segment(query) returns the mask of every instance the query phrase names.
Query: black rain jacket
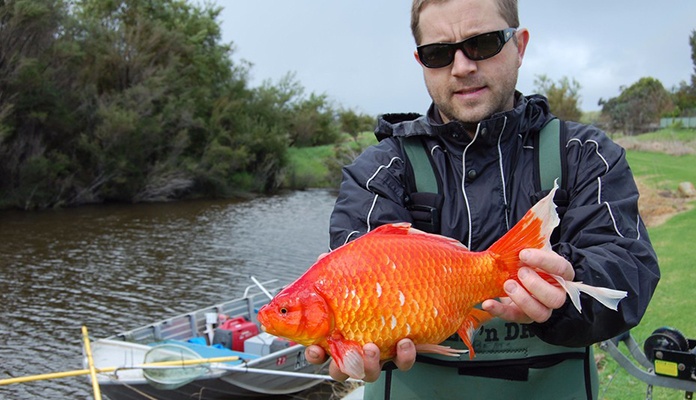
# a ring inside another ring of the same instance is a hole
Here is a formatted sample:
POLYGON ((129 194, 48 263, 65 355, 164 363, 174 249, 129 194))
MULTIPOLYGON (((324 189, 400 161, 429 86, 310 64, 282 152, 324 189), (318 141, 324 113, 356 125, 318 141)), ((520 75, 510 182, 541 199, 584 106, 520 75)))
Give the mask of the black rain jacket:
MULTIPOLYGON (((426 116, 415 114, 389 114, 380 117, 375 132, 382 141, 368 149, 344 169, 340 190, 330 223, 331 249, 335 248, 383 224, 413 221, 406 207, 409 196, 404 158, 397 136, 424 135, 443 185, 444 203, 441 212, 441 234, 458 240, 473 251, 485 250, 515 224, 540 197, 534 187, 534 137, 552 116, 546 98, 536 95, 525 97, 518 93, 514 110, 496 114, 479 123, 472 140, 460 123, 436 124, 431 117, 437 112, 433 105, 426 116)), ((575 280, 591 285, 627 291, 629 296, 621 301, 618 313, 591 299, 582 295, 582 313, 578 313, 569 301, 546 322, 531 324, 531 331, 547 343, 571 347, 582 347, 613 337, 630 329, 640 322, 659 280, 659 270, 656 256, 638 210, 638 191, 625 156, 625 151, 596 127, 567 122, 568 131, 564 157, 567 162, 567 181, 563 184, 568 196, 567 207, 556 233, 559 240, 552 244, 554 250, 569 260, 575 269, 575 280)))

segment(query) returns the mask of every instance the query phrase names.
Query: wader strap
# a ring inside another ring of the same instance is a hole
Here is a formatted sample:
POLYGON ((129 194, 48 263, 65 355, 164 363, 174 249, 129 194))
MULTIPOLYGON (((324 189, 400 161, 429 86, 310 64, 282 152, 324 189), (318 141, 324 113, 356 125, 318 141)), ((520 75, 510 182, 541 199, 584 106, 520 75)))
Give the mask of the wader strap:
POLYGON ((415 181, 415 191, 422 192, 439 193, 438 184, 426 147, 418 136, 402 137, 403 147, 413 170, 415 181))
POLYGON ((382 370, 385 371, 385 379, 384 396, 384 400, 390 400, 391 396, 392 382, 393 370, 397 368, 393 361, 388 361, 382 366, 382 370))
MULTIPOLYGON (((567 182, 567 160, 565 156, 565 148, 567 140, 567 127, 565 122, 557 118, 553 118, 545 124, 534 140, 536 171, 534 176, 535 192, 531 197, 532 204, 535 204, 553 189, 554 181, 558 180, 559 189, 554 198, 558 215, 562 220, 569 203, 569 196, 565 186, 567 182)), ((550 238, 551 244, 559 241, 560 229, 555 229, 550 238)))
POLYGON ((390 400, 391 396, 391 389, 392 373, 393 369, 390 369, 386 371, 385 382, 385 390, 384 395, 385 393, 384 399, 386 400, 390 400))
POLYGON ((406 157, 408 171, 405 184, 409 198, 406 200, 407 208, 411 214, 414 228, 431 233, 440 233, 440 211, 444 198, 440 190, 440 185, 427 147, 419 135, 410 137, 400 137, 401 146, 406 157))
POLYGON ((537 172, 540 186, 536 189, 544 191, 553 189, 554 182, 557 178, 559 187, 563 188, 565 170, 564 166, 565 160, 563 156, 564 153, 561 147, 565 145, 565 123, 557 118, 553 118, 544 125, 538 136, 538 142, 536 146, 537 172))
POLYGON ((422 192, 412 192, 410 195, 411 201, 407 208, 411 214, 413 220, 412 227, 428 233, 439 233, 441 224, 440 217, 440 211, 443 201, 443 196, 438 193, 422 192))

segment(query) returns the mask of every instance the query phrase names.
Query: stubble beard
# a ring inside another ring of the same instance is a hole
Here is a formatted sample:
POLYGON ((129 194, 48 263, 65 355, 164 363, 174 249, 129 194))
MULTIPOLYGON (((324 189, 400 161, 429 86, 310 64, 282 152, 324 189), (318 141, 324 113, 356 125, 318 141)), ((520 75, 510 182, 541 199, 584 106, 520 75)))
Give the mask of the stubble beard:
POLYGON ((435 104, 443 116, 450 121, 457 121, 469 129, 471 127, 475 128, 478 123, 488 118, 497 113, 508 111, 514 106, 514 96, 517 80, 516 74, 498 87, 501 91, 494 91, 488 87, 490 97, 487 101, 476 104, 466 104, 457 102, 454 95, 451 90, 446 91, 443 96, 436 95, 428 87, 428 90, 435 104))

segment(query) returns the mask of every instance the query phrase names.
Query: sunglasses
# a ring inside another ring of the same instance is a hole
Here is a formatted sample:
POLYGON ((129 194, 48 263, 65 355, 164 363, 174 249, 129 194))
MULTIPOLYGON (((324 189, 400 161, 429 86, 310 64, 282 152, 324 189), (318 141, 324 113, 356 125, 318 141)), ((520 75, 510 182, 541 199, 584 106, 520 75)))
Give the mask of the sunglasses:
POLYGON ((460 42, 454 43, 435 43, 418 46, 417 50, 419 58, 423 65, 429 68, 441 68, 449 65, 453 62, 457 50, 461 50, 467 58, 473 61, 478 61, 487 59, 496 55, 502 50, 504 46, 513 36, 516 30, 515 28, 508 28, 503 30, 485 33, 471 37, 460 42))

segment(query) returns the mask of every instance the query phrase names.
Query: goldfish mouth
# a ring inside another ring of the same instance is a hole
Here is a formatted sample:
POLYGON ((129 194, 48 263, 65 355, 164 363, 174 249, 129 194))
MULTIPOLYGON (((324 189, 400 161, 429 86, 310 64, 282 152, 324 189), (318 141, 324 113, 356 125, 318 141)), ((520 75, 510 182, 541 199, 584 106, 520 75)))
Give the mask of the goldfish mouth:
POLYGON ((258 321, 261 326, 261 330, 265 332, 267 329, 268 325, 268 321, 266 316, 266 312, 267 306, 265 305, 263 306, 262 306, 257 315, 257 319, 258 321))

